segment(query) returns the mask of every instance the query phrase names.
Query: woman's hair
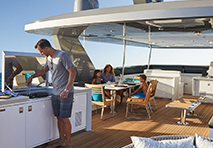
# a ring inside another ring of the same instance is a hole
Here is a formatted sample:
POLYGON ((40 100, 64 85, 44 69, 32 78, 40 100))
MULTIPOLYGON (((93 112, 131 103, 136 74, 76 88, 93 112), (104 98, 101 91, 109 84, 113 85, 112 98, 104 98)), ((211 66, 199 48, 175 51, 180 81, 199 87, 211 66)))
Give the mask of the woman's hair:
POLYGON ((110 65, 111 69, 110 73, 113 75, 116 75, 114 73, 114 69, 113 68, 110 64, 106 64, 106 66, 104 68, 104 73, 106 73, 106 70, 110 65))
POLYGON ((94 71, 93 78, 91 79, 97 78, 97 73, 101 72, 101 71, 97 69, 97 70, 94 71))

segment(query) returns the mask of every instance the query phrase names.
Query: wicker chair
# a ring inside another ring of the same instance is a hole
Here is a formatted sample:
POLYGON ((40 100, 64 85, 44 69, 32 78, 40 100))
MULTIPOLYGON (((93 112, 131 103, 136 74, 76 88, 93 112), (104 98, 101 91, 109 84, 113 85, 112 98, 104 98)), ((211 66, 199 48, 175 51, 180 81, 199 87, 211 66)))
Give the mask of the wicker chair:
MULTIPOLYGON (((188 138, 189 137, 194 135, 192 135, 162 135, 164 136, 159 136, 151 137, 149 138, 156 141, 167 140, 175 140, 188 138)), ((134 144, 132 143, 123 147, 121 148, 134 148, 134 144)), ((213 142, 213 138, 203 137, 204 138, 208 140, 213 142)), ((194 146, 195 144, 195 138, 196 140, 195 135, 194 137, 194 146)))

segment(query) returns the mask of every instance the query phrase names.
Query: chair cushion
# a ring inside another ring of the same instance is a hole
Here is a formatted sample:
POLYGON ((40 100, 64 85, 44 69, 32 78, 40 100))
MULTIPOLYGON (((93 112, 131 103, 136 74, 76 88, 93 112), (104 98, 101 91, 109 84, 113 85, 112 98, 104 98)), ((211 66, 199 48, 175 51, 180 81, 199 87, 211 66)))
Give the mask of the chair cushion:
POLYGON ((134 145, 134 148, 156 148, 154 147, 159 148, 192 148, 193 146, 194 136, 190 136, 190 137, 184 139, 172 140, 167 140, 157 141, 147 138, 132 136, 131 135, 131 139, 134 145))
POLYGON ((92 101, 102 102, 102 94, 92 94, 92 101))
POLYGON ((35 73, 33 72, 29 73, 25 72, 26 79, 27 79, 35 73))
POLYGON ((213 148, 213 142, 209 141, 210 140, 205 139, 197 134, 195 134, 196 136, 196 147, 199 148, 213 148))
POLYGON ((140 81, 140 78, 135 78, 132 80, 136 81, 140 81))
POLYGON ((140 93, 136 93, 130 96, 135 97, 145 98, 146 95, 142 92, 138 92, 140 93))
MULTIPOLYGON (((103 94, 92 94, 92 101, 103 102, 102 95, 103 94)), ((105 94, 105 88, 104 90, 105 86, 103 84, 103 90, 105 94)))

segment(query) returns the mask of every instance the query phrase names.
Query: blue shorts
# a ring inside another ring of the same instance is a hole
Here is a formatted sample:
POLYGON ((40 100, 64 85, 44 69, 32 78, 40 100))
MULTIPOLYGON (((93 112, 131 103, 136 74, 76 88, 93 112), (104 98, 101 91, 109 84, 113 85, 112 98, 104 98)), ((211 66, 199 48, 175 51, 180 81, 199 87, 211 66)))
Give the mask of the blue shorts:
POLYGON ((141 93, 136 93, 130 96, 134 97, 138 97, 145 98, 146 95, 144 93, 140 92, 141 93))
POLYGON ((60 95, 56 95, 52 94, 52 102, 53 112, 56 117, 65 118, 67 118, 71 117, 72 108, 73 102, 73 94, 75 93, 71 92, 69 93, 67 98, 60 98, 60 95))

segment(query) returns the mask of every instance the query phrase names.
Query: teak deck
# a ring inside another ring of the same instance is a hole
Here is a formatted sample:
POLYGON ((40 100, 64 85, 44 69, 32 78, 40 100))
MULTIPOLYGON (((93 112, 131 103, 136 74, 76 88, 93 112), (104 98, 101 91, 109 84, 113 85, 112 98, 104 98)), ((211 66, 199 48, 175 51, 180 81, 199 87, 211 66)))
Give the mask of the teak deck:
MULTIPOLYGON (((164 106, 172 101, 170 100, 160 99, 156 99, 157 107, 157 111, 150 115, 153 117, 149 120, 130 120, 125 118, 126 103, 119 105, 116 104, 116 112, 115 117, 108 119, 104 121, 101 121, 100 116, 100 111, 96 114, 92 116, 92 131, 88 132, 83 131, 79 133, 73 134, 71 138, 71 144, 72 148, 116 148, 124 146, 131 143, 130 136, 135 136, 148 137, 164 135, 176 135, 176 134, 180 135, 184 134, 185 135, 195 135, 195 133, 199 134, 199 135, 208 137, 208 123, 213 114, 213 104, 209 104, 203 103, 195 110, 197 117, 193 117, 187 116, 186 120, 190 125, 178 125, 176 122, 180 120, 180 111, 176 109, 168 108, 164 106)), ((105 115, 109 114, 109 108, 106 108, 104 116, 105 115)), ((47 144, 39 147, 45 147, 51 144, 47 144)))

